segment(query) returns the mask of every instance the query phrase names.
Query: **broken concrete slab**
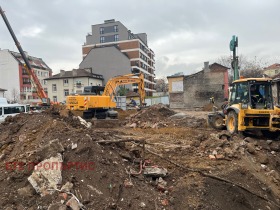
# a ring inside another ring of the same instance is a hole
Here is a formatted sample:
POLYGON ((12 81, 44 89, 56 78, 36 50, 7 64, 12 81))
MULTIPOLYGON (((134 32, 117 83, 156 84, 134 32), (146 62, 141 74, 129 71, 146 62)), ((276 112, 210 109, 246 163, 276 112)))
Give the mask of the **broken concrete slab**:
POLYGON ((52 157, 48 159, 46 159, 35 166, 34 169, 33 173, 28 178, 28 180, 33 187, 36 191, 38 193, 42 196, 44 196, 48 194, 50 194, 54 191, 50 191, 50 189, 57 189, 57 185, 61 183, 62 179, 61 173, 63 160, 62 159, 62 155, 58 153, 56 157, 52 157))
POLYGON ((145 167, 143 174, 147 176, 156 177, 165 177, 167 174, 167 169, 163 168, 153 167, 145 167))

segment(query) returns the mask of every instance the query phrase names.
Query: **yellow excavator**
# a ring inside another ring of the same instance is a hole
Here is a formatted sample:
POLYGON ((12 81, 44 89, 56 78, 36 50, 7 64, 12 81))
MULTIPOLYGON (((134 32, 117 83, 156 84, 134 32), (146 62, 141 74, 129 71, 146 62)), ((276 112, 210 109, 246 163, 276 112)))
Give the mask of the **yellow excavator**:
POLYGON ((95 118, 100 119, 104 119, 108 117, 113 119, 118 117, 118 112, 113 109, 117 106, 114 100, 116 95, 116 91, 117 87, 121 85, 132 84, 138 84, 138 91, 140 99, 140 107, 144 102, 145 98, 144 81, 144 76, 141 72, 138 76, 133 74, 129 74, 115 77, 111 78, 107 83, 105 87, 99 86, 90 86, 84 87, 84 91, 83 94, 77 95, 71 95, 67 96, 66 101, 66 105, 68 110, 79 111, 83 111, 83 118, 88 119, 95 118))
POLYGON ((237 46, 238 37, 233 36, 230 46, 232 51, 234 51, 233 58, 234 80, 230 89, 230 96, 227 104, 223 107, 223 111, 210 113, 208 116, 208 123, 213 127, 219 129, 225 128, 232 134, 239 132, 260 130, 264 136, 275 138, 279 136, 280 128, 280 108, 274 102, 272 92, 272 79, 268 78, 240 78, 238 70, 238 60, 235 54, 235 49, 237 46))

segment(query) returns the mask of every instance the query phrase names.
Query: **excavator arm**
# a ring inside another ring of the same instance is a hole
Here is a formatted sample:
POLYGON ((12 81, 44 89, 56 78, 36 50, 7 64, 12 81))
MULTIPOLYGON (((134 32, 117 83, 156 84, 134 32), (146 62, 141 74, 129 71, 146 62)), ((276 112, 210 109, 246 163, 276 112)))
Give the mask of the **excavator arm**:
POLYGON ((140 97, 140 102, 141 106, 143 104, 145 99, 144 80, 144 76, 141 72, 138 77, 133 74, 129 74, 115 77, 110 79, 107 83, 104 90, 103 96, 109 96, 111 100, 112 100, 116 93, 115 94, 116 89, 119 85, 132 84, 136 83, 137 85, 138 83, 138 90, 140 97))

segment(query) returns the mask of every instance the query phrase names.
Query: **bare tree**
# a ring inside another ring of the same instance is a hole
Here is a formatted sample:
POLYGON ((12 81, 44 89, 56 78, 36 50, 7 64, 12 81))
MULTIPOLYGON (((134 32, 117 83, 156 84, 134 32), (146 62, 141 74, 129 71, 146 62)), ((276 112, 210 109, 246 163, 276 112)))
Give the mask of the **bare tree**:
POLYGON ((158 79, 155 79, 155 84, 156 82, 155 86, 156 92, 168 92, 168 84, 167 79, 166 77, 162 77, 158 79))
MULTIPOLYGON (((248 78, 249 77, 257 77, 255 78, 263 77, 263 68, 268 65, 267 64, 264 60, 264 59, 259 58, 256 56, 252 59, 248 59, 247 57, 243 55, 239 55, 238 60, 239 61, 238 64, 240 72, 240 75, 248 78)), ((229 81, 232 82, 233 75, 232 68, 231 64, 232 60, 231 56, 223 56, 218 59, 218 63, 232 69, 229 70, 229 81)))
POLYGON ((15 88, 13 88, 11 92, 11 96, 10 101, 11 103, 15 103, 19 102, 20 96, 19 91, 15 88))

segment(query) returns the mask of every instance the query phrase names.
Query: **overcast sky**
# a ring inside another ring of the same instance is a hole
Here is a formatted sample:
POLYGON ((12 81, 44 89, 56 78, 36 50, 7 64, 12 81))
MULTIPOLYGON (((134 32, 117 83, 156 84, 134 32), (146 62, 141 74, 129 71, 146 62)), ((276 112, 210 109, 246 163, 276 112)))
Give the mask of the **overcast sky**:
MULTIPOLYGON (((120 21, 134 33, 147 33, 149 46, 156 54, 156 77, 168 76, 178 72, 184 72, 184 74, 190 74, 202 69, 205 61, 215 62, 222 56, 230 56, 229 42, 233 34, 239 37, 239 53, 249 58, 256 57, 263 60, 269 65, 280 61, 280 29, 279 25, 280 17, 280 0, 274 0, 164 0, 122 0, 116 1, 86 0, 0 0, 0 5, 6 14, 11 25, 24 50, 33 56, 40 57, 53 69, 54 73, 58 73, 60 69, 71 70, 78 67, 82 59, 82 47, 87 33, 91 32, 91 25, 102 23, 106 20, 113 19, 120 21)), ((2 19, 0 25, 0 48, 18 51, 2 19)))

